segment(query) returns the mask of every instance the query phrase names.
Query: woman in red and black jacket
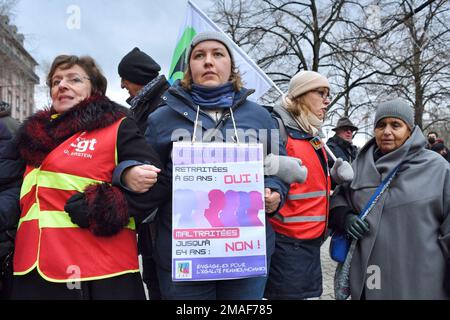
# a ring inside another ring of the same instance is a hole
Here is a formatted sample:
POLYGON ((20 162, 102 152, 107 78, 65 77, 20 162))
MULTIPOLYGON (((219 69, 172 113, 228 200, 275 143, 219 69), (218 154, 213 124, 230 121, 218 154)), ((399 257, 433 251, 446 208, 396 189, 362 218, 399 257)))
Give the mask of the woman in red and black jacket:
MULTIPOLYGON (((158 174, 158 182, 148 192, 136 195, 112 186, 112 174, 117 162, 134 159, 161 167, 158 155, 147 145, 134 120, 128 117, 128 110, 105 97, 107 81, 92 58, 62 55, 55 58, 47 78, 52 100, 52 107, 39 111, 28 119, 19 130, 16 141, 17 159, 22 161, 23 181, 16 199, 11 200, 16 203, 20 200, 20 214, 15 243, 12 299, 146 299, 139 269, 135 228, 145 213, 160 205, 168 191, 162 175, 158 174)), ((0 172, 4 172, 6 162, 0 162, 0 172)))

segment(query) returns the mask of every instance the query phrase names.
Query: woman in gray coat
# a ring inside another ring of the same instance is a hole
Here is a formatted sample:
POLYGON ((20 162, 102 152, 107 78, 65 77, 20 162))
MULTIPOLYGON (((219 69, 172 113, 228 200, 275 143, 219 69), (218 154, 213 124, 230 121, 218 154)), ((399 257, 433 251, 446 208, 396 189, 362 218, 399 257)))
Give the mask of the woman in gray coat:
POLYGON ((426 139, 418 126, 414 126, 414 111, 404 101, 397 99, 379 105, 375 117, 375 137, 364 146, 353 164, 355 177, 351 183, 343 184, 337 188, 331 200, 330 227, 335 230, 345 232, 351 237, 359 240, 351 262, 350 275, 351 299, 448 299, 450 292, 450 262, 449 258, 450 238, 450 166, 441 156, 426 149, 426 139), (398 170, 389 186, 379 199, 364 221, 357 217, 382 181, 398 165, 398 170))

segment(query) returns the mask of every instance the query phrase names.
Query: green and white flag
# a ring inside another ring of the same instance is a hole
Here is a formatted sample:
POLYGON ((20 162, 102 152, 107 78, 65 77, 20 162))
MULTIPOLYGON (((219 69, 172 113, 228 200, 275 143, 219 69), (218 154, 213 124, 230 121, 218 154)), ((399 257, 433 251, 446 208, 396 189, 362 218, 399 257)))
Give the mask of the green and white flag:
MULTIPOLYGON (((205 31, 216 31, 221 32, 229 38, 218 26, 190 0, 188 0, 186 17, 178 35, 177 44, 172 59, 171 66, 169 72, 169 81, 171 84, 178 79, 182 79, 184 71, 186 67, 186 60, 187 50, 194 36, 198 33, 205 31)), ((255 89, 255 93, 250 96, 249 99, 256 101, 268 91, 273 85, 280 91, 271 80, 245 52, 230 39, 229 39, 233 49, 235 63, 240 72, 245 87, 249 89, 255 89)))

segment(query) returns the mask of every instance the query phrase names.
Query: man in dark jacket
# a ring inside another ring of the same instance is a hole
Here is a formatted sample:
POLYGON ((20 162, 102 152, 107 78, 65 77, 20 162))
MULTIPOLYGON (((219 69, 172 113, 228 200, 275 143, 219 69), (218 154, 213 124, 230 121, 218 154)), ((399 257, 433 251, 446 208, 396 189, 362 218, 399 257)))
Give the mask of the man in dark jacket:
POLYGON ((136 48, 123 57, 118 67, 118 72, 121 78, 121 87, 127 89, 130 96, 126 101, 131 105, 131 109, 133 116, 137 122, 142 134, 144 134, 147 126, 147 118, 159 105, 162 101, 160 96, 170 87, 164 75, 158 75, 161 68, 150 56, 136 48))
MULTIPOLYGON (((138 125, 140 131, 143 135, 147 128, 147 118, 162 102, 161 95, 170 87, 164 75, 158 75, 161 68, 150 56, 140 50, 136 47, 121 59, 118 68, 118 72, 121 78, 121 87, 127 89, 130 96, 127 100, 131 107, 132 114, 138 125)), ((153 240, 155 232, 153 223, 154 215, 150 214, 148 218, 139 226, 138 233, 138 239, 139 251, 142 257, 143 271, 143 278, 148 290, 150 300, 161 300, 161 295, 155 267, 152 255, 153 251, 153 240)))
MULTIPOLYGON (((356 157, 358 150, 356 146, 352 144, 354 134, 358 129, 350 120, 348 117, 343 117, 338 120, 336 127, 332 130, 337 133, 326 142, 328 146, 337 158, 341 158, 351 164, 356 157)), ((329 159, 329 168, 333 167, 334 163, 333 159, 329 159)), ((332 181, 332 186, 333 190, 336 185, 334 181, 332 181)))

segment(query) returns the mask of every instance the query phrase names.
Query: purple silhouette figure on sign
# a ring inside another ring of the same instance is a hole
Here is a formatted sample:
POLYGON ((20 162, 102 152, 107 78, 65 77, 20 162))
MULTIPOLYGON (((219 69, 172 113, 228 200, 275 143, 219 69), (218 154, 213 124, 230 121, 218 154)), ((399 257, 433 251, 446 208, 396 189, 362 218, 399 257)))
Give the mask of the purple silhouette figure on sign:
POLYGON ((223 227, 223 224, 220 219, 219 216, 220 211, 224 208, 225 204, 225 197, 224 193, 220 190, 216 189, 210 191, 208 195, 209 201, 209 208, 206 209, 204 215, 212 227, 223 227))
POLYGON ((220 215, 220 219, 225 227, 228 227, 239 226, 239 222, 236 215, 237 209, 239 207, 240 199, 239 193, 234 191, 229 190, 225 194, 225 206, 221 212, 220 215))
POLYGON ((247 211, 247 214, 250 225, 255 226, 262 226, 264 225, 260 219, 258 217, 259 211, 263 209, 264 205, 261 193, 256 191, 251 191, 249 195, 250 201, 250 205, 247 211))
POLYGON ((239 206, 236 213, 236 216, 238 220, 240 226, 251 226, 251 224, 247 214, 247 210, 250 206, 250 198, 248 193, 240 191, 239 193, 238 191, 239 197, 239 206))
POLYGON ((193 211, 196 207, 196 201, 195 193, 191 190, 179 189, 181 190, 175 190, 174 195, 174 219, 175 217, 174 225, 177 227, 191 227, 195 226, 195 222, 193 220, 192 215, 193 211))
POLYGON ((197 191, 196 194, 197 205, 193 212, 192 217, 195 222, 196 227, 210 227, 210 223, 206 220, 205 215, 205 209, 207 209, 209 205, 208 193, 204 191, 197 191))

